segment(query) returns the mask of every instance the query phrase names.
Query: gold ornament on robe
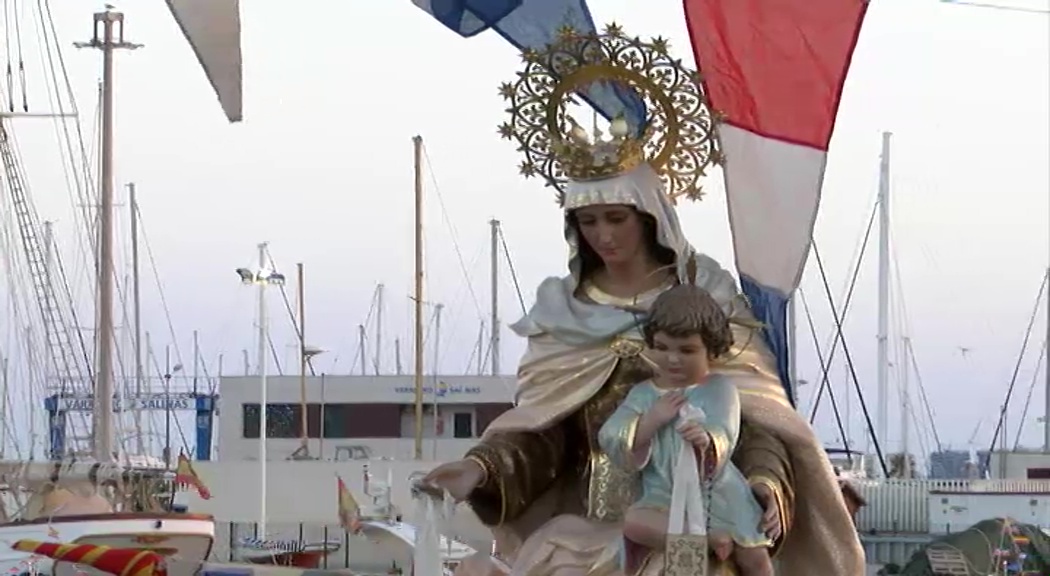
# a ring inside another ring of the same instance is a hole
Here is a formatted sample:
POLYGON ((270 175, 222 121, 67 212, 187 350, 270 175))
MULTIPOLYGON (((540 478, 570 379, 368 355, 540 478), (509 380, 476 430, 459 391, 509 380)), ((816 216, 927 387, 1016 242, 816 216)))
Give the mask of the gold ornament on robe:
POLYGON ((559 205, 567 209, 565 189, 570 181, 580 182, 610 178, 633 169, 646 162, 658 173, 672 202, 682 196, 697 201, 702 195, 700 181, 709 167, 722 161, 717 142, 717 115, 710 110, 698 73, 684 68, 680 60, 669 57, 667 41, 659 37, 646 41, 625 36, 618 25, 611 24, 601 33, 584 34, 568 27, 562 29, 554 43, 541 50, 526 50, 523 54, 525 66, 515 82, 502 84, 499 92, 508 103, 509 120, 498 127, 501 137, 516 140, 525 157, 518 170, 526 177, 540 176, 557 189, 559 205), (635 95, 646 107, 645 125, 636 130, 621 116, 611 119, 608 139, 595 126, 593 138, 570 116, 566 106, 596 83, 635 95))

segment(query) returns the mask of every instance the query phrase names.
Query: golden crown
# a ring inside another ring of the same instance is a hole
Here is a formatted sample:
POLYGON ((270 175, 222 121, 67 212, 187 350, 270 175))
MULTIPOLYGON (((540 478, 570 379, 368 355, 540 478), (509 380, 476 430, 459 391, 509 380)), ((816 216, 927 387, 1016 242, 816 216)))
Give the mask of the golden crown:
POLYGON ((722 162, 717 143, 716 118, 707 105, 699 75, 668 55, 668 43, 660 37, 647 41, 626 37, 619 26, 611 24, 601 33, 582 34, 567 26, 560 29, 556 41, 541 51, 527 50, 522 53, 525 65, 516 82, 501 84, 500 93, 509 103, 510 120, 498 127, 502 138, 516 140, 525 157, 518 169, 526 177, 539 175, 558 190, 558 203, 564 205, 564 189, 566 182, 610 178, 648 162, 662 178, 672 202, 682 195, 697 201, 702 196, 701 179, 710 165, 722 162), (644 102, 648 116, 639 134, 633 134, 627 120, 621 116, 610 121, 608 139, 595 127, 593 137, 568 114, 567 105, 574 102, 573 96, 588 89, 595 82, 605 82, 633 92, 644 102))

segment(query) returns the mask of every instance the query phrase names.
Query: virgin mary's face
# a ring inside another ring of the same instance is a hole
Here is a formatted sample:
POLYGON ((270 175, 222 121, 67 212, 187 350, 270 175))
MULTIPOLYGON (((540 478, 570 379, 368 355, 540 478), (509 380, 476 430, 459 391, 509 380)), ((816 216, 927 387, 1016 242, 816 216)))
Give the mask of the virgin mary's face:
POLYGON ((601 259, 606 266, 622 265, 645 255, 644 227, 640 215, 633 207, 626 205, 593 205, 575 209, 575 216, 579 231, 583 239, 601 259))

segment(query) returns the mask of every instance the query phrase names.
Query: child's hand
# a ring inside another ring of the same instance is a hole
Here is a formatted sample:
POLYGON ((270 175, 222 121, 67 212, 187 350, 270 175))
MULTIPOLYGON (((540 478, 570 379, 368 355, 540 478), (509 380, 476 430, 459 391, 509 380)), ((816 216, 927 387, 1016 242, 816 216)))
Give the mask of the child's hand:
POLYGON ((679 410, 684 404, 686 400, 684 394, 679 390, 674 390, 666 393, 657 400, 646 414, 649 423, 654 430, 661 428, 665 425, 674 420, 678 415, 679 410))
POLYGON ((701 424, 694 422, 685 422, 677 428, 682 438, 694 446, 697 450, 704 451, 710 446, 711 442, 710 436, 708 432, 701 424))

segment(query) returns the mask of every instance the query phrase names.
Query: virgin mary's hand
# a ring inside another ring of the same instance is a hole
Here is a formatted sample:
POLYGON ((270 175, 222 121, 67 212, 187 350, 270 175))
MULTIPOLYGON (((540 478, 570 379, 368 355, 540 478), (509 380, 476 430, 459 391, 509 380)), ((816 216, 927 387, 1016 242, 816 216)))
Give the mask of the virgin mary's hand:
POLYGON ((485 472, 479 464, 470 458, 443 464, 430 471, 420 482, 422 489, 427 490, 428 488, 448 492, 457 502, 465 500, 476 487, 483 481, 485 472))
POLYGON ((781 536, 782 529, 779 512, 775 496, 770 487, 764 484, 756 484, 751 488, 756 499, 764 510, 760 524, 759 529, 767 535, 770 539, 775 540, 781 536))

